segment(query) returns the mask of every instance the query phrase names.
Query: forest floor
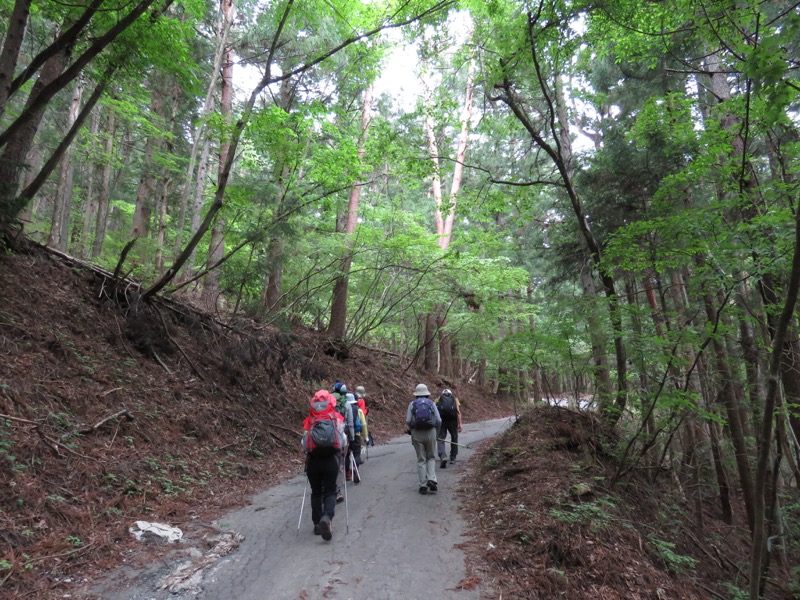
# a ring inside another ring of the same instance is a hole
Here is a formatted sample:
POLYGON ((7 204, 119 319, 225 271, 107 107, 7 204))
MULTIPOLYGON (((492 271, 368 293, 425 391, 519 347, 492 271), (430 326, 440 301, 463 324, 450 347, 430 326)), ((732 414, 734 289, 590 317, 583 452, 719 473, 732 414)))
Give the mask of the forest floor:
MULTIPOLYGON (((416 383, 423 382, 436 391, 453 387, 461 399, 466 421, 473 422, 514 414, 511 404, 475 386, 409 368, 402 358, 380 349, 354 348, 346 359, 327 355, 325 336, 298 328, 281 328, 245 318, 223 319, 170 299, 139 305, 135 283, 114 286, 107 274, 20 240, 0 256, 0 598, 71 598, 121 564, 133 567, 157 560, 165 548, 136 541, 128 529, 138 520, 165 523, 186 530, 201 529, 228 511, 247 505, 256 492, 293 478, 303 469, 298 447, 299 429, 312 393, 340 381, 367 388, 371 430, 378 444, 403 434, 405 411, 416 383)), ((613 436, 590 415, 552 407, 525 408, 511 430, 487 441, 468 463, 458 496, 470 535, 461 546, 471 568, 463 588, 480 581, 482 599, 507 598, 733 598, 747 586, 748 536, 743 524, 725 525, 717 516, 712 497, 702 497, 702 523, 666 472, 652 484, 635 470, 610 486, 616 470, 613 436)), ((768 598, 791 598, 790 592, 768 583, 768 598)))

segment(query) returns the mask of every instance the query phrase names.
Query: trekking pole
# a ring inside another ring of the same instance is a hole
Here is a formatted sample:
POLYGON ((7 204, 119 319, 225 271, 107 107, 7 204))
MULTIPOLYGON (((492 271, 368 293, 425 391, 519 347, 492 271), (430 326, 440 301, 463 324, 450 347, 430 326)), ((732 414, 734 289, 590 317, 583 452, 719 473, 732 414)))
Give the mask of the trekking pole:
POLYGON ((437 441, 440 441, 449 443, 453 445, 464 447, 470 449, 471 449, 469 445, 461 444, 462 443, 457 443, 447 440, 439 438, 437 438, 437 441))
POLYGON ((306 496, 308 485, 308 480, 306 472, 304 470, 304 474, 305 482, 303 496, 302 500, 301 507, 300 515, 298 521, 297 530, 298 534, 301 526, 302 518, 306 496))
POLYGON ((342 470, 341 468, 343 483, 344 493, 344 497, 346 520, 346 533, 349 533, 349 517, 348 498, 345 472, 344 465, 344 461, 342 461, 342 470))
POLYGON ((353 481, 355 485, 361 482, 360 474, 357 463, 355 459, 354 453, 351 453, 351 468, 353 475, 353 481))

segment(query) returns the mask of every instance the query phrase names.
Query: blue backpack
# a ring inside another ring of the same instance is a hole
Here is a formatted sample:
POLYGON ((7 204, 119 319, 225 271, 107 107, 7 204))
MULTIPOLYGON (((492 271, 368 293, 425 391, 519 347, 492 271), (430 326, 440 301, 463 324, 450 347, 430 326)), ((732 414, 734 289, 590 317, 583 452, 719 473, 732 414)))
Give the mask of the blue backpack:
POLYGON ((412 408, 413 429, 425 430, 434 428, 433 405, 432 401, 428 398, 420 397, 413 401, 412 408))
POLYGON ((357 403, 352 403, 348 405, 350 406, 353 417, 354 431, 357 436, 362 432, 362 425, 358 415, 359 407, 357 403))

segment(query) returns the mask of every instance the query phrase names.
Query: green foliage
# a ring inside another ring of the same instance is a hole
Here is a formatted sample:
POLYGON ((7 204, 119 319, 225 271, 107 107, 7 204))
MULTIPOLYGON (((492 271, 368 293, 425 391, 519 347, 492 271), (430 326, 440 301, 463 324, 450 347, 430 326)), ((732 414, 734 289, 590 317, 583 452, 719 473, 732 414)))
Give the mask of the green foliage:
POLYGON ((699 561, 692 557, 678 554, 674 552, 675 547, 674 543, 658 539, 650 536, 648 539, 658 557, 669 571, 676 574, 688 571, 693 572, 699 561))
POLYGON ((593 532, 597 532, 609 527, 614 519, 613 513, 616 508, 616 504, 610 496, 602 496, 590 502, 574 503, 564 502, 561 508, 551 508, 548 514, 554 519, 567 524, 578 524, 586 526, 593 532))
POLYGON ((26 469, 25 465, 19 462, 14 452, 14 444, 12 430, 12 425, 10 421, 3 418, 0 422, 0 459, 7 461, 14 473, 21 473, 26 469))
POLYGON ((732 583, 726 582, 722 584, 725 589, 726 595, 727 600, 747 600, 750 598, 749 593, 747 590, 742 589, 734 584, 732 583))

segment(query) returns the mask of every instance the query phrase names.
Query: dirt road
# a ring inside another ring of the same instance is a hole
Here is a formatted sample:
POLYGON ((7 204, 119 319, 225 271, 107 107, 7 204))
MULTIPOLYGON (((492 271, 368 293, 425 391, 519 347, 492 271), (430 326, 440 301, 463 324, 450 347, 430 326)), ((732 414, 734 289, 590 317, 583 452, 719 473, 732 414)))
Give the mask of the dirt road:
MULTIPOLYGON (((423 496, 418 493, 415 455, 408 435, 370 449, 369 459, 362 468, 362 484, 348 483, 348 504, 338 504, 330 543, 313 534, 308 495, 299 532, 297 528, 305 481, 302 474, 281 485, 268 489, 254 497, 251 505, 225 516, 214 525, 224 532, 245 536, 238 548, 217 560, 195 550, 192 565, 186 560, 157 565, 145 572, 118 574, 87 597, 109 600, 266 600, 320 599, 389 600, 426 598, 479 600, 481 588, 461 589, 459 585, 466 577, 465 555, 454 546, 463 540, 465 525, 458 512, 458 500, 455 493, 463 476, 471 470, 466 463, 475 451, 460 446, 457 463, 438 470, 439 492, 423 496), (123 574, 126 581, 121 589, 116 589, 123 574)), ((510 418, 465 425, 459 442, 473 447, 510 424, 510 418)))

